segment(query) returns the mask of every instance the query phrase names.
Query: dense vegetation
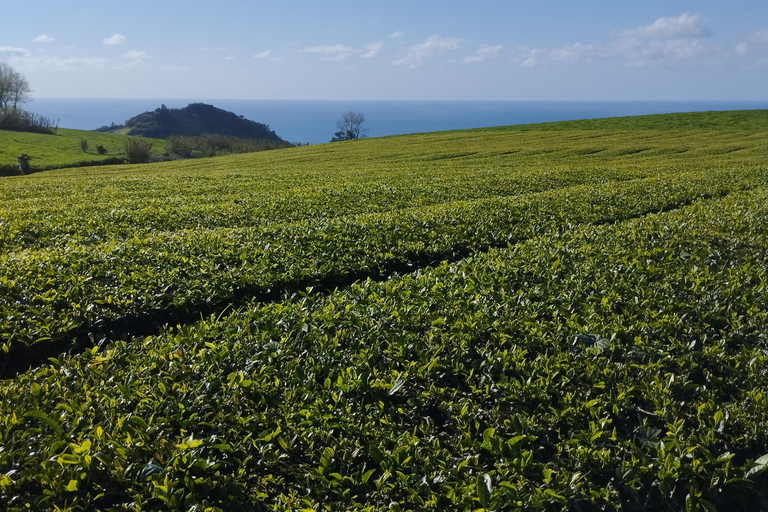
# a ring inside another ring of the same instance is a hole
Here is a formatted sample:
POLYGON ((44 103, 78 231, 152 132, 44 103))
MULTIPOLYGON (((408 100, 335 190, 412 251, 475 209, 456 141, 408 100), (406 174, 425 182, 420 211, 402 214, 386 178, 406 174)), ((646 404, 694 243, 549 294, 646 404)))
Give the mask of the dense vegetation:
POLYGON ((184 159, 209 157, 243 153, 249 153, 267 150, 293 147, 294 144, 281 140, 257 139, 247 139, 229 136, 207 134, 196 136, 172 136, 167 138, 165 146, 166 153, 170 159, 180 158, 184 159))
POLYGON ((0 130, 26 131, 36 133, 46 133, 53 134, 56 130, 53 120, 23 110, 22 105, 30 100, 31 89, 28 81, 23 75, 4 62, 0 62, 0 130))
POLYGON ((0 390, 0 497, 7 509, 226 510, 768 510, 768 297, 768 117, 765 112, 735 112, 581 122, 393 137, 203 160, 114 168, 66 170, 0 181, 0 310, 4 377, 0 390))
POLYGON ((20 109, 8 108, 0 108, 0 130, 18 131, 43 134, 55 134, 57 131, 57 123, 50 119, 43 116, 20 109))
POLYGON ((248 139, 259 139, 277 141, 282 141, 267 125, 246 119, 233 113, 202 103, 194 103, 180 109, 169 109, 164 105, 154 111, 145 112, 126 121, 124 125, 105 126, 99 130, 132 135, 163 139, 172 136, 183 136, 218 135, 248 139))

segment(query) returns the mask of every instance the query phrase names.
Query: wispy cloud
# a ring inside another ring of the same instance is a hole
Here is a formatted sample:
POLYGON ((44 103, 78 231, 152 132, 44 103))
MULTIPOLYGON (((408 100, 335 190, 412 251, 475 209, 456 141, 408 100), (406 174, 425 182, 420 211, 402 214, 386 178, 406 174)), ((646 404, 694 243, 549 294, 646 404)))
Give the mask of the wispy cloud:
POLYGON ((672 38, 695 37, 706 37, 711 35, 710 29, 706 26, 704 18, 698 14, 684 13, 677 17, 665 17, 659 18, 653 23, 649 25, 643 25, 635 28, 624 30, 622 36, 630 38, 672 38))
POLYGON ((113 35, 104 39, 103 42, 106 45, 119 45, 125 42, 128 39, 124 35, 117 33, 113 35))
POLYGON ((37 43, 52 43, 56 40, 52 37, 46 34, 42 34, 38 36, 33 40, 33 41, 37 43))
POLYGON ((740 55, 745 55, 749 53, 757 47, 763 47, 768 41, 768 28, 764 28, 754 32, 745 38, 745 40, 735 46, 735 50, 740 55))
POLYGON ((462 63, 481 63, 498 56, 503 49, 503 45, 499 44, 500 45, 489 46, 491 45, 483 45, 471 55, 463 59, 462 63))
POLYGON ((103 70, 108 66, 111 60, 103 58, 94 58, 72 57, 63 58, 54 56, 24 54, 24 55, 11 60, 13 64, 18 66, 24 70, 36 70, 40 69, 51 70, 63 70, 67 71, 87 69, 99 71, 103 70))
POLYGON ((394 31, 390 36, 391 39, 397 39, 401 38, 405 36, 405 33, 402 31, 394 31))
POLYGON ((377 56, 381 51, 384 46, 383 40, 378 42, 369 43, 364 46, 365 50, 361 57, 368 58, 373 58, 377 56))
POLYGON ((696 58, 724 56, 723 49, 717 45, 703 40, 712 34, 701 15, 685 13, 678 17, 660 18, 653 23, 625 30, 608 43, 576 43, 552 49, 538 48, 522 49, 518 60, 522 67, 538 67, 551 65, 558 62, 567 63, 592 62, 598 60, 618 60, 629 66, 642 66, 672 62, 680 62, 696 58))
POLYGON ((460 47, 462 40, 455 38, 444 38, 438 35, 434 35, 429 37, 422 43, 411 47, 407 49, 404 56, 392 62, 393 65, 403 65, 409 68, 416 68, 422 66, 428 60, 438 54, 448 51, 457 49, 460 47))
POLYGON ((523 52, 525 56, 521 64, 522 67, 537 67, 546 66, 558 62, 580 62, 603 58, 609 58, 610 54, 609 50, 599 45, 576 43, 574 44, 552 49, 535 48, 526 50, 523 52))
POLYGON ((122 58, 133 60, 144 60, 148 58, 146 53, 142 50, 132 50, 122 55, 122 58))
POLYGON ((45 54, 48 52, 32 52, 25 48, 6 46, 8 47, 0 47, 0 54, 8 54, 10 63, 14 66, 25 71, 47 70, 66 71, 82 70, 101 71, 108 69, 122 69, 143 66, 150 57, 143 50, 132 50, 125 53, 118 59, 110 59, 106 58, 73 56, 64 57, 45 54))
POLYGON ((342 44, 337 44, 335 45, 330 45, 307 47, 300 50, 301 52, 308 53, 314 53, 323 55, 322 60, 338 61, 342 61, 347 59, 351 55, 354 50, 350 47, 342 44))
POLYGON ((768 43, 768 28, 763 28, 751 34, 748 39, 752 42, 761 43, 768 43))
POLYGON ((140 67, 146 65, 146 60, 150 57, 142 50, 131 50, 121 56, 121 61, 115 66, 117 69, 130 68, 140 67))
POLYGON ((1 47, 0 48, 0 53, 21 54, 27 54, 31 53, 29 49, 18 47, 7 46, 3 46, 1 47))
POLYGON ((274 57, 272 52, 271 49, 269 49, 264 51, 257 53, 252 57, 255 59, 259 59, 264 60, 268 59, 269 61, 278 62, 283 60, 284 59, 278 57, 274 57))

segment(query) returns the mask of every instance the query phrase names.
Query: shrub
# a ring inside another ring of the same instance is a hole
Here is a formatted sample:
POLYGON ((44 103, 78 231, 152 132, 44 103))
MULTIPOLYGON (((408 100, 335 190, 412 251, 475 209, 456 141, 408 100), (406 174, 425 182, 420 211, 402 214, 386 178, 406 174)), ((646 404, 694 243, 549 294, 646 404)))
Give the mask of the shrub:
POLYGON ((51 119, 19 109, 7 108, 0 108, 0 129, 7 130, 49 134, 56 134, 57 127, 51 119))
POLYGON ((81 139, 80 144, 82 151, 87 153, 89 144, 87 139, 81 139))
POLYGON ((96 149, 98 154, 101 155, 106 155, 108 151, 107 150, 103 145, 97 145, 96 149))
POLYGON ((253 152, 290 147, 294 144, 279 140, 249 139, 213 134, 208 134, 197 136, 171 136, 166 139, 165 149, 170 158, 196 158, 217 156, 231 154, 253 152))
POLYGON ((147 163, 151 161, 152 155, 152 145, 149 141, 138 138, 131 138, 125 141, 125 150, 126 156, 130 163, 138 164, 139 163, 147 163))
POLYGON ((22 152, 17 158, 18 166, 20 174, 24 175, 30 173, 31 169, 29 164, 30 156, 22 152))

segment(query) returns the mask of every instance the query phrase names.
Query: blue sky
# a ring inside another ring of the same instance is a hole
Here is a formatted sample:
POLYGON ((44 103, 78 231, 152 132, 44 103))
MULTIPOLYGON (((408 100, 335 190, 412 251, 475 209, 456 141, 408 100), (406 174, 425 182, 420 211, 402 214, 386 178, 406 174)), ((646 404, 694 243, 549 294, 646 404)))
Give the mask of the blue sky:
POLYGON ((577 2, 572 0, 514 1, 391 0, 387 2, 347 1, 233 1, 199 2, 195 0, 63 1, 23 0, 3 6, 4 27, 0 33, 0 58, 27 76, 36 97, 234 99, 270 99, 611 100, 768 100, 768 5, 767 1, 677 0, 635 2, 628 0, 577 2))

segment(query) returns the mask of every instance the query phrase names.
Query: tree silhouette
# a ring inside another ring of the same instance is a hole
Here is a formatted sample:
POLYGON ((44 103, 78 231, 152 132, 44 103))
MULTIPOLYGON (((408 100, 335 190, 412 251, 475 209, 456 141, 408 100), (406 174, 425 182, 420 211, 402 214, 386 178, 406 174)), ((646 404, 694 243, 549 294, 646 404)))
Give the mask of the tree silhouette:
POLYGON ((7 108, 17 109, 19 104, 29 101, 29 95, 32 91, 28 82, 24 76, 5 63, 0 63, 0 108, 4 109, 7 108))
POLYGON ((356 112, 350 111, 342 115, 342 119, 337 121, 337 126, 338 130, 334 135, 330 142, 358 139, 364 138, 368 130, 361 127, 365 120, 364 114, 356 112))

